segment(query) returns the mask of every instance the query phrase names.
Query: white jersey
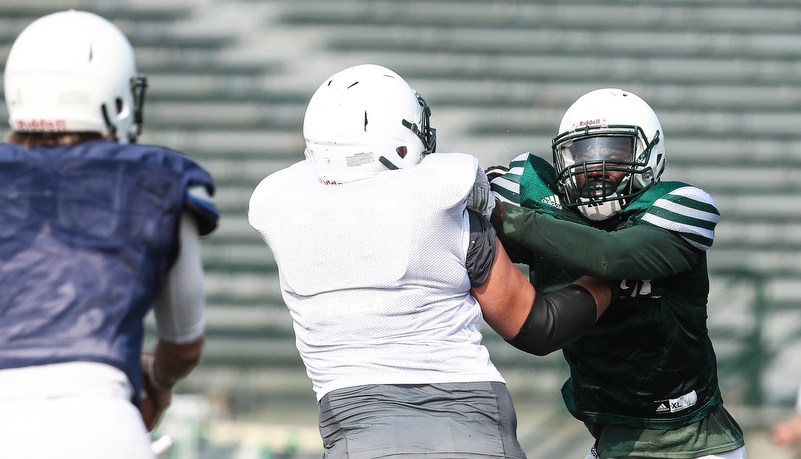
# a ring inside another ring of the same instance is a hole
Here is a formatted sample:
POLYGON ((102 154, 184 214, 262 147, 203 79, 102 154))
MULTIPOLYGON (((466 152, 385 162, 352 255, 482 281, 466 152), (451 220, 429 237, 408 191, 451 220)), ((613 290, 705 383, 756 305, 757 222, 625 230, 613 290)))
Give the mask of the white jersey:
POLYGON ((470 155, 438 153, 426 156, 420 164, 410 168, 384 172, 373 178, 343 185, 321 185, 310 161, 303 161, 269 176, 256 188, 250 201, 249 221, 270 247, 277 262, 283 297, 294 320, 297 346, 319 400, 331 390, 365 384, 414 384, 504 380, 491 362, 486 348, 481 343, 482 315, 477 301, 470 295, 470 283, 465 265, 470 230, 464 204, 475 180, 478 161, 470 155))

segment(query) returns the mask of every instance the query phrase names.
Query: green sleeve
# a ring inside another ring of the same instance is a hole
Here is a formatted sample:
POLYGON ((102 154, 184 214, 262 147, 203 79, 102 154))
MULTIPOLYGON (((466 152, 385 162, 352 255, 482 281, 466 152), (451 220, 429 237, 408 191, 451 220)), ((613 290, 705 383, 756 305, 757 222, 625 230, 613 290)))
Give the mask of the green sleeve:
POLYGON ((615 232, 608 232, 578 223, 553 219, 529 209, 513 206, 505 206, 499 233, 507 240, 533 251, 565 271, 583 274, 602 279, 629 279, 633 280, 658 279, 673 276, 689 269, 700 261, 701 252, 693 248, 678 235, 668 230, 647 224, 641 224, 615 232))
POLYGON ((531 250, 526 247, 508 239, 502 234, 498 234, 497 236, 502 243, 507 255, 513 263, 528 263, 532 256, 531 250))

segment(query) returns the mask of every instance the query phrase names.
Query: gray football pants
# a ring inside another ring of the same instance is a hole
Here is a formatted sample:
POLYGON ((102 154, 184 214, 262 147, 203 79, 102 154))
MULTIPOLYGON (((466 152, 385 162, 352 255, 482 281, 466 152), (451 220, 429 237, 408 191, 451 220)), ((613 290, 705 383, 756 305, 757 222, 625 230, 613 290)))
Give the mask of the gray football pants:
POLYGON ((497 382, 457 383, 409 385, 368 385, 335 390, 324 396, 319 404, 319 426, 325 449, 324 459, 427 458, 479 459, 500 458, 526 459, 516 437, 517 420, 511 398, 505 384, 497 382))

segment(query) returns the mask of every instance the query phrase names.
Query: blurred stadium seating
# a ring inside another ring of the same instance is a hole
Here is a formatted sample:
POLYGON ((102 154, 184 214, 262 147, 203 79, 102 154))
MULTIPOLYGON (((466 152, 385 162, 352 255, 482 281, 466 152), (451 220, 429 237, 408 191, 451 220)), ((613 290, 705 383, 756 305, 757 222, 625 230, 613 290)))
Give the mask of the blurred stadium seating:
MULTIPOLYGON (((0 5, 0 61, 4 62, 13 39, 34 17, 71 7, 96 12, 119 24, 135 46, 140 72, 149 76, 143 143, 165 144, 198 160, 212 172, 219 186, 217 201, 223 216, 220 231, 204 242, 208 305, 208 345, 201 367, 180 387, 183 392, 204 394, 225 400, 233 418, 254 421, 279 414, 283 421, 316 423, 312 389, 295 349, 291 321, 280 297, 275 261, 245 219, 248 196, 262 177, 303 157, 302 118, 307 101, 320 82, 334 72, 354 64, 370 62, 388 66, 404 76, 431 104, 441 150, 476 154, 485 165, 502 163, 527 150, 550 159, 550 141, 567 106, 590 89, 611 86, 632 90, 650 103, 661 119, 668 147, 666 179, 687 181, 711 192, 723 215, 709 259, 712 276, 709 328, 719 353, 724 397, 746 427, 763 428, 776 413, 788 413, 801 377, 801 163, 801 10, 794 0, 667 1, 513 0, 4 0, 0 5)), ((566 421, 557 393, 567 371, 559 354, 533 359, 513 349, 488 330, 487 342, 516 399, 521 419, 521 439, 538 450, 536 457, 551 457, 572 442, 586 452, 586 434, 578 423, 566 421)))

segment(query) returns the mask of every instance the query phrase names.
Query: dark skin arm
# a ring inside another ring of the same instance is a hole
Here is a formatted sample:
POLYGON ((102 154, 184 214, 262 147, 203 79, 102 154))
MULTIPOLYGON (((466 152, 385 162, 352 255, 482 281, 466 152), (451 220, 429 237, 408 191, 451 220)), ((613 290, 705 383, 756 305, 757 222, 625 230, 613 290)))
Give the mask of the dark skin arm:
MULTIPOLYGON (((492 268, 488 277, 484 284, 471 290, 471 292, 481 305, 485 321, 501 336, 507 340, 511 340, 518 334, 529 315, 537 293, 526 278, 511 261, 500 243, 496 240, 497 248, 492 268)), ((606 282, 588 277, 582 277, 573 283, 585 287, 595 299, 596 309, 596 320, 604 312, 611 300, 611 292, 606 282)))
POLYGON ((171 401, 175 384, 190 373, 200 361, 205 338, 201 336, 198 340, 184 344, 171 343, 163 340, 158 341, 153 355, 143 354, 141 358, 141 366, 143 373, 145 396, 143 400, 141 409, 144 422, 148 431, 154 430, 171 401), (155 378, 161 387, 159 387, 152 381, 151 368, 155 371, 155 378), (152 368, 150 363, 151 359, 156 359, 152 368))
POLYGON ((587 276, 583 276, 572 283, 574 284, 582 286, 588 290, 595 299, 597 311, 596 320, 600 318, 612 301, 612 296, 611 291, 607 282, 587 276))
POLYGON ((528 315, 536 294, 534 288, 522 273, 509 259, 501 243, 496 240, 496 251, 492 267, 486 281, 479 287, 471 289, 471 293, 478 301, 481 306, 484 318, 488 325, 505 339, 510 339, 516 335, 528 315))

